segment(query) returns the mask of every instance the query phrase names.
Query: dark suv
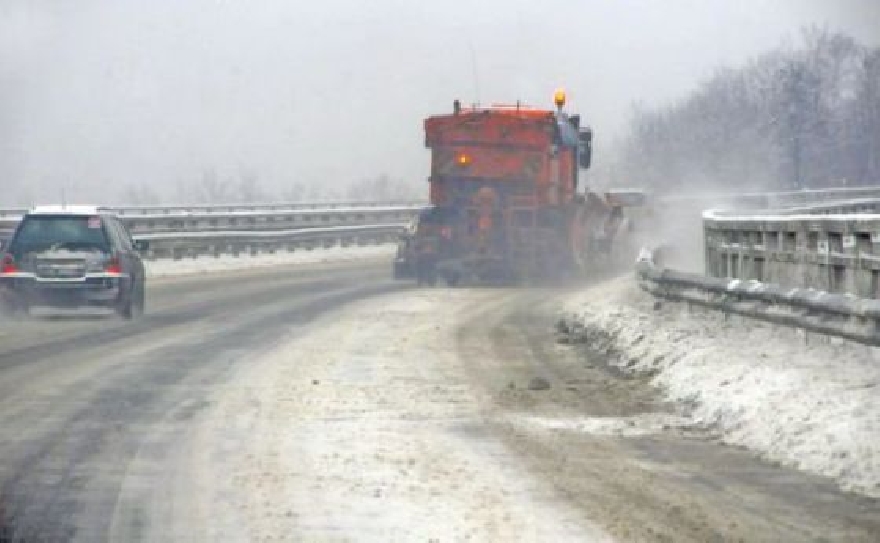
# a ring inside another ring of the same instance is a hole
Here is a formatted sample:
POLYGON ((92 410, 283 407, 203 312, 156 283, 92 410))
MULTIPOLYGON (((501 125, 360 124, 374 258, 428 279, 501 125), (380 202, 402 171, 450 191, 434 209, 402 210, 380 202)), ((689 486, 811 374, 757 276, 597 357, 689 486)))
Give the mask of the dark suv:
POLYGON ((143 312, 145 296, 145 272, 143 263, 137 251, 145 249, 145 244, 134 242, 123 224, 113 213, 97 208, 67 206, 38 208, 26 214, 18 225, 7 246, 0 248, 0 305, 9 312, 27 312, 31 306, 77 307, 90 306, 110 307, 124 318, 130 319, 143 312))

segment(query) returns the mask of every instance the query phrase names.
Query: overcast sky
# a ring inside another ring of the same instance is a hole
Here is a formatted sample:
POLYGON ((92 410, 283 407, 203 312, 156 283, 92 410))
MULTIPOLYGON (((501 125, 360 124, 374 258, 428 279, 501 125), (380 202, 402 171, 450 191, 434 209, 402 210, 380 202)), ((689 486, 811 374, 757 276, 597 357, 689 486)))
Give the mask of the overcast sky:
POLYGON ((28 185, 40 199, 51 199, 61 185, 88 201, 118 197, 117 186, 129 182, 151 182, 162 188, 198 179, 207 168, 229 176, 244 171, 257 174, 265 186, 276 189, 292 181, 338 184, 383 173, 421 183, 428 173, 421 122, 426 115, 450 110, 452 100, 550 105, 554 88, 562 85, 569 91, 570 109, 581 113, 595 127, 598 153, 622 130, 633 102, 656 104, 685 94, 720 65, 737 65, 788 40, 795 43, 802 27, 813 24, 847 32, 867 44, 880 46, 880 0, 485 0, 429 2, 396 0, 299 2, 294 0, 0 0, 0 205, 19 197, 28 185))

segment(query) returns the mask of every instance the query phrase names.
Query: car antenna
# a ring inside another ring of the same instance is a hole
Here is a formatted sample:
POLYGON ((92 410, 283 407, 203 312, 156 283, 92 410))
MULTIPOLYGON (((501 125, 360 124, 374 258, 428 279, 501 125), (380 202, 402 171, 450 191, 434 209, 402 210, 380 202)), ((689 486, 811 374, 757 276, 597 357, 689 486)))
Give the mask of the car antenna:
POLYGON ((61 188, 61 199, 62 209, 66 209, 66 199, 65 188, 63 185, 61 188))

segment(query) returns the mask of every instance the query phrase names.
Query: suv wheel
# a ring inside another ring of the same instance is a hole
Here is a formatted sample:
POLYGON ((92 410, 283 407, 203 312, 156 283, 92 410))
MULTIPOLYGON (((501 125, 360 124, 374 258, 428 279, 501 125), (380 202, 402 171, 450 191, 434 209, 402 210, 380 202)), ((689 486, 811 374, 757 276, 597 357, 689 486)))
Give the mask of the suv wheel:
POLYGON ((117 313, 124 319, 131 320, 138 316, 143 312, 144 300, 144 288, 136 283, 131 286, 127 295, 121 297, 116 308, 117 313))
POLYGON ((136 289, 136 294, 134 300, 135 305, 134 309, 137 316, 142 316, 145 311, 145 286, 144 281, 141 281, 136 289))
POLYGON ((133 300, 130 294, 122 299, 116 309, 118 315, 124 319, 130 320, 134 317, 133 310, 133 300))

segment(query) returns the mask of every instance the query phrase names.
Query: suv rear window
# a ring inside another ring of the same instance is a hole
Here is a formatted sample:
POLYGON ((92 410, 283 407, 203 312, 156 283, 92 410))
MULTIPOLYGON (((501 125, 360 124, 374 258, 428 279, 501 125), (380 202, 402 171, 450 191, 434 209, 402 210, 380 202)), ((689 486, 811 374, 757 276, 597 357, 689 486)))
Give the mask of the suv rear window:
POLYGON ((35 251, 41 251, 51 249, 67 249, 71 250, 94 249, 109 252, 110 247, 105 231, 102 219, 97 216, 75 216, 29 215, 24 218, 10 245, 10 252, 17 255, 35 251))

